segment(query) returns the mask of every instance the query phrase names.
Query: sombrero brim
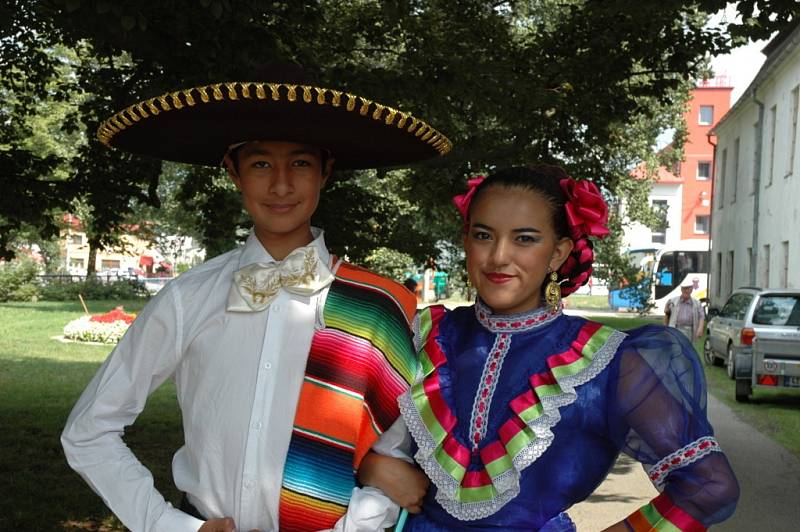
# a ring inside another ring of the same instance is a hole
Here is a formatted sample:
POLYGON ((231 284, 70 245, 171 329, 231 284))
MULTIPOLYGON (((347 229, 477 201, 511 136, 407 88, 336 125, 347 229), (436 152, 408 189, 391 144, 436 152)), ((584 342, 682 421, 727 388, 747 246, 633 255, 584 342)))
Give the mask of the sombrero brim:
POLYGON ((349 93, 307 85, 251 82, 227 82, 197 87, 173 92, 132 105, 101 124, 96 135, 107 146, 160 159, 212 166, 218 166, 230 145, 243 141, 268 140, 294 141, 326 148, 332 152, 337 168, 350 169, 386 167, 406 165, 448 153, 452 147, 450 140, 423 121, 404 112, 349 93))

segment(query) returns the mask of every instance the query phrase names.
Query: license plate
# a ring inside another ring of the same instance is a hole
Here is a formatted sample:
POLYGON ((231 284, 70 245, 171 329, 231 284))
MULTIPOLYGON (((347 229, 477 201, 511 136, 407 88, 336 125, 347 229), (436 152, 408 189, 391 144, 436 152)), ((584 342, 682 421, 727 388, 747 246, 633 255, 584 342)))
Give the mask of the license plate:
POLYGON ((796 387, 800 388, 800 377, 789 376, 785 376, 784 379, 784 386, 789 387, 796 387))

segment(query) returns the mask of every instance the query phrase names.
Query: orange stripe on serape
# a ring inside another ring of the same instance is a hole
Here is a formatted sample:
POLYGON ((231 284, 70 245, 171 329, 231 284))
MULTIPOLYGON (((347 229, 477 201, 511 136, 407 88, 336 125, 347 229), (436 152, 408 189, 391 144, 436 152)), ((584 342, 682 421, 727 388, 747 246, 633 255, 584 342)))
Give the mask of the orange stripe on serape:
POLYGON ((294 425, 298 428, 315 432, 355 446, 357 440, 357 436, 361 431, 364 414, 362 400, 339 391, 326 388, 319 384, 305 380, 302 386, 294 425))
POLYGON ((346 507, 333 503, 327 502, 282 488, 280 500, 280 532, 306 532, 323 530, 332 528, 341 516, 345 514, 346 507))
POLYGON ((417 306, 416 296, 409 291, 403 286, 396 282, 378 275, 370 271, 348 263, 342 263, 338 269, 336 275, 344 281, 351 280, 356 282, 374 286, 380 288, 392 296, 402 309, 408 321, 412 321, 416 312, 417 306))

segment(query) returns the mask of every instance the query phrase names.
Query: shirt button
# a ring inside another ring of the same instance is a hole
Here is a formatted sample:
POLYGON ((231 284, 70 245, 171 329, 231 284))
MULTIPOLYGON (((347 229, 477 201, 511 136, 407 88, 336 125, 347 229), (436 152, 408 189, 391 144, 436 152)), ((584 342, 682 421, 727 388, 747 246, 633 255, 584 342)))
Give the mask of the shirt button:
POLYGON ((265 370, 270 370, 272 366, 271 363, 267 362, 263 365, 263 366, 265 370))
POLYGON ((244 483, 244 485, 245 489, 250 490, 252 490, 253 489, 255 485, 254 481, 250 480, 249 480, 244 483))
POLYGON ((253 428, 257 431, 261 429, 262 427, 262 422, 258 422, 254 424, 253 428))
POLYGON ((272 307, 275 312, 280 312, 281 310, 281 305, 277 304, 274 304, 273 307, 272 307))

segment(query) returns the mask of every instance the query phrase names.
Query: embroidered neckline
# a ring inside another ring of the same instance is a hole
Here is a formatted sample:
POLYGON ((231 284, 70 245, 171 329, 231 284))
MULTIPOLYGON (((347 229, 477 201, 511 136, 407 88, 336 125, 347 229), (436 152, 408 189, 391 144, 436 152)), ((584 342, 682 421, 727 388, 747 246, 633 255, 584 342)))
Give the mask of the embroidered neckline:
POLYGON ((574 402, 577 398, 575 387, 588 382, 604 370, 613 358, 626 334, 594 322, 586 322, 566 351, 547 357, 548 370, 529 376, 530 388, 508 403, 513 415, 499 428, 497 439, 484 444, 478 451, 481 467, 477 470, 467 470, 471 463, 472 450, 453 435, 459 421, 444 399, 439 380, 439 368, 447 365, 447 359, 437 341, 439 325, 446 312, 442 307, 429 307, 420 314, 429 332, 426 342, 419 354, 420 371, 414 385, 399 398, 400 410, 418 447, 415 458, 437 488, 436 499, 447 512, 458 519, 473 520, 490 516, 519 494, 519 480, 522 471, 536 461, 549 447, 555 437, 551 429, 560 421, 560 408, 574 402))
POLYGON ((563 308, 561 302, 555 311, 545 306, 537 308, 527 312, 508 315, 495 315, 488 306, 478 299, 474 306, 476 318, 487 330, 496 334, 501 333, 513 333, 526 332, 543 326, 550 323, 562 314, 563 308))

